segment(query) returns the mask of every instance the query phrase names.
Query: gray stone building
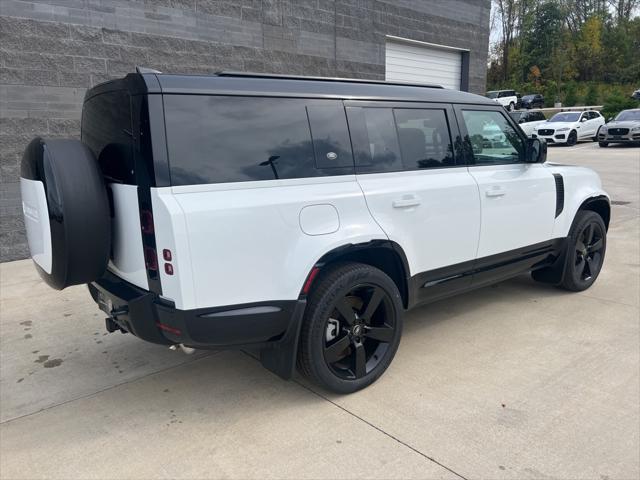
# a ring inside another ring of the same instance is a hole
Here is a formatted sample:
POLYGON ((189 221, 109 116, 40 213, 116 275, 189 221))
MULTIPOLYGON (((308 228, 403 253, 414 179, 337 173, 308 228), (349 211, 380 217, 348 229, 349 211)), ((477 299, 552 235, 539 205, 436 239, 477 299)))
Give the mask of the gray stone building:
POLYGON ((432 83, 477 92, 484 91, 489 33, 490 0, 113 0, 0 0, 0 261, 25 258, 28 254, 23 226, 19 190, 19 163, 23 149, 33 136, 78 137, 82 101, 86 88, 132 71, 139 65, 174 73, 212 73, 223 69, 309 75, 372 78, 432 83))

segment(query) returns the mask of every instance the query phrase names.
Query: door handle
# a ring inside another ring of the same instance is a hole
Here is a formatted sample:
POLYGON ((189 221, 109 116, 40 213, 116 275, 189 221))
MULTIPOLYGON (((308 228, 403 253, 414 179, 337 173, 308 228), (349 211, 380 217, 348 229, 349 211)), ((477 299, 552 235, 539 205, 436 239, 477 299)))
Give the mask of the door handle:
POLYGON ((399 199, 393 201, 392 204, 393 208, 409 208, 417 206, 421 204, 420 199, 415 195, 406 195, 399 199))
POLYGON ((506 194, 506 190, 501 186, 492 186, 485 191, 486 196, 489 197, 498 197, 503 196, 506 194))

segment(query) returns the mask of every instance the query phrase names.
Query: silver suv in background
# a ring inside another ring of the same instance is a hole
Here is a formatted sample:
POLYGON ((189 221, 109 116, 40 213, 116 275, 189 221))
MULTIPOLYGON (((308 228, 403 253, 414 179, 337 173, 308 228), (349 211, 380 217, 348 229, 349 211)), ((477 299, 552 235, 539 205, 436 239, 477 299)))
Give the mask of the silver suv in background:
POLYGON ((599 129, 598 134, 599 147, 606 147, 611 143, 632 143, 640 145, 640 108, 621 111, 617 116, 599 129))

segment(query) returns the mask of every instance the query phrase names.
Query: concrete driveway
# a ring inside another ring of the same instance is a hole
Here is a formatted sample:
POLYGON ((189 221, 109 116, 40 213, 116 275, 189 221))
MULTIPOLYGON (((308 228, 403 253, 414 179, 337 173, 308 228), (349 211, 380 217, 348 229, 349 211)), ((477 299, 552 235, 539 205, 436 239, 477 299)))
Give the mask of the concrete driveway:
POLYGON ((312 478, 637 479, 640 475, 640 329, 640 148, 603 148, 584 142, 574 147, 549 147, 549 160, 595 167, 615 203, 605 266, 597 283, 587 292, 571 294, 536 284, 526 276, 418 309, 407 315, 403 340, 395 361, 382 379, 366 390, 346 397, 328 394, 300 379, 285 383, 261 367, 250 355, 240 352, 201 352, 191 356, 146 343, 127 335, 104 333, 103 318, 83 286, 56 292, 42 284, 29 260, 2 264, 0 291, 0 477, 5 478, 312 478))

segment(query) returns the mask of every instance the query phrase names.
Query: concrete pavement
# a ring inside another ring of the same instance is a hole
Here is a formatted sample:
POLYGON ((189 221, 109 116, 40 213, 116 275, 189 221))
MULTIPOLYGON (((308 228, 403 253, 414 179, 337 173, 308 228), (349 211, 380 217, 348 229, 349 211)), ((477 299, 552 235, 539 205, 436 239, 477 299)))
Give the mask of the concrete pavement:
POLYGON ((615 203, 605 266, 597 283, 587 292, 571 294, 536 284, 526 276, 412 311, 407 315, 402 343, 393 364, 381 380, 368 389, 349 396, 331 395, 300 379, 285 383, 264 369, 250 356, 241 352, 199 352, 191 357, 140 341, 128 335, 104 334, 103 319, 83 286, 56 292, 40 282, 29 260, 0 264, 0 478, 479 478, 634 479, 640 477, 640 148, 599 147, 587 142, 573 148, 549 147, 549 160, 595 167, 615 203))

